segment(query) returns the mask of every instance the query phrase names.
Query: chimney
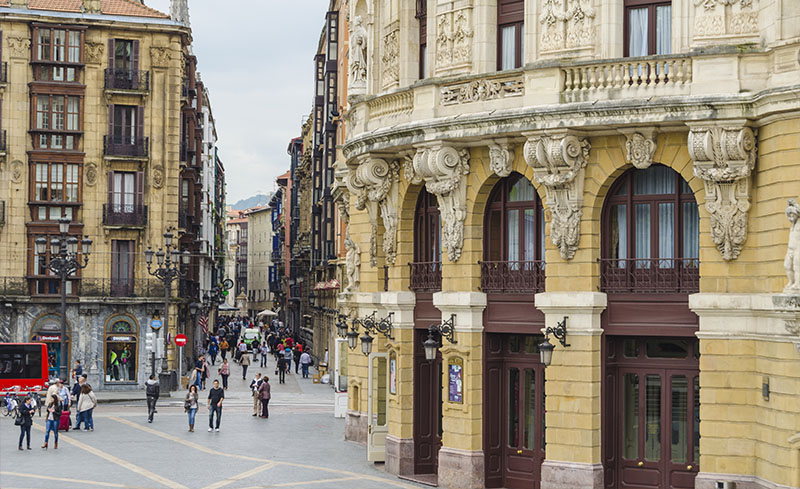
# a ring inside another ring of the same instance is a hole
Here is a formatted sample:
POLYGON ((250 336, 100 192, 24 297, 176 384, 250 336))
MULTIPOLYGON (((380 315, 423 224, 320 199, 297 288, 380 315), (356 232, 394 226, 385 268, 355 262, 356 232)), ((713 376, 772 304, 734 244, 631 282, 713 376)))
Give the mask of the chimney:
POLYGON ((9 5, 10 7, 15 8, 27 8, 27 0, 10 0, 9 5))
POLYGON ((177 22, 185 26, 189 27, 189 15, 188 0, 170 0, 170 16, 172 20, 177 22))
POLYGON ((82 10, 84 13, 97 14, 101 13, 100 0, 82 0, 82 10))

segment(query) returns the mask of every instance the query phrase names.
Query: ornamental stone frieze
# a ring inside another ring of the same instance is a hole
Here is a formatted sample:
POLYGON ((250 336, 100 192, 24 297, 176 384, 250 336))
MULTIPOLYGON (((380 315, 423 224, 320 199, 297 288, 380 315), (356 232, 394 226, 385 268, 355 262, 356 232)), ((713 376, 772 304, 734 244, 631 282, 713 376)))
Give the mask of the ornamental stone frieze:
POLYGON ((560 133, 538 134, 528 134, 528 139, 524 146, 524 156, 527 164, 534 169, 534 179, 546 188, 546 201, 552 213, 551 232, 551 241, 559 249, 561 257, 566 260, 572 259, 577 251, 580 237, 580 223, 582 215, 584 176, 591 146, 587 138, 580 138, 574 134, 564 131, 560 133))
POLYGON ((508 144, 497 142, 489 146, 489 150, 490 170, 502 178, 509 176, 512 171, 512 165, 514 158, 514 152, 511 148, 512 146, 508 144))
POLYGON ((747 236, 747 222, 750 205, 750 176, 755 165, 757 152, 755 135, 753 131, 741 123, 727 125, 691 125, 688 140, 689 154, 694 163, 694 175, 704 182, 706 198, 705 206, 711 217, 711 237, 725 261, 735 260, 739 255, 747 236))
POLYGON ((633 130, 620 130, 626 137, 626 141, 625 145, 626 151, 626 161, 638 169, 646 169, 652 165, 656 146, 656 137, 654 129, 635 129, 633 130))
POLYGON ((469 73, 472 63, 472 43, 474 32, 472 25, 472 6, 456 10, 447 11, 437 15, 436 60, 436 75, 449 74, 455 72, 469 73))
POLYGON ((694 41, 718 40, 720 38, 757 36, 759 32, 759 0, 693 0, 694 6, 694 41))
POLYGON ((382 80, 383 89, 385 90, 399 86, 399 66, 400 62, 399 55, 399 21, 395 21, 385 28, 383 37, 381 62, 383 63, 382 80))
POLYGON ((441 97, 440 102, 443 106, 491 100, 524 95, 525 88, 524 81, 522 76, 487 79, 481 79, 448 85, 441 87, 440 90, 441 97))
POLYGON ((350 193, 356 197, 355 207, 359 210, 366 210, 368 214, 371 228, 370 247, 369 253, 371 266, 377 266, 377 241, 378 217, 381 216, 384 226, 383 249, 387 263, 394 264, 396 259, 399 194, 398 186, 399 174, 399 163, 394 161, 390 163, 383 159, 367 155, 358 159, 356 167, 350 169, 347 179, 347 187, 350 193))
POLYGON ((464 224, 466 217, 466 198, 467 176, 469 172, 469 152, 465 149, 459 149, 439 143, 433 144, 418 148, 411 161, 406 160, 404 171, 406 179, 413 183, 420 183, 424 181, 427 191, 437 196, 442 223, 442 246, 447 252, 449 261, 455 262, 459 260, 462 252, 464 235, 464 224))
POLYGON ((595 42, 595 30, 594 21, 596 14, 590 0, 541 0, 539 21, 541 25, 540 34, 540 48, 542 53, 581 49, 593 49, 595 42))

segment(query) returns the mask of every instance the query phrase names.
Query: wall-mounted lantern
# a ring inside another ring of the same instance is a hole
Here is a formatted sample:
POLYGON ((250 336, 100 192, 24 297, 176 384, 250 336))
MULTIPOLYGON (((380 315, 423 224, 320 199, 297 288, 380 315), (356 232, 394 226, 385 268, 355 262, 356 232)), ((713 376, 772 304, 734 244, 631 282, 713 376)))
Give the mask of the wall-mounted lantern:
POLYGON ((557 324, 555 328, 549 327, 546 329, 545 336, 546 334, 545 341, 539 344, 540 358, 541 363, 546 367, 550 365, 552 361, 552 356, 555 346, 549 342, 549 335, 552 334, 560 342, 562 346, 567 347, 571 346, 566 342, 567 332, 567 316, 562 321, 557 324))
POLYGON ((457 342, 454 338, 455 331, 454 326, 455 314, 451 314, 451 318, 439 324, 431 325, 428 330, 428 337, 423 343, 425 355, 427 361, 432 361, 436 359, 440 341, 435 340, 433 335, 438 335, 442 338, 447 338, 451 344, 456 344, 457 342))

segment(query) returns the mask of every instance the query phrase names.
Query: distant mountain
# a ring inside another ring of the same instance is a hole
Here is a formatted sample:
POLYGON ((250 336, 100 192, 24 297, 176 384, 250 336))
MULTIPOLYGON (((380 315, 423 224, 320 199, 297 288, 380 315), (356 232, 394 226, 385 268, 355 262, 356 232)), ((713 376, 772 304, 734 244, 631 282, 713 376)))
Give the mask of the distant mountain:
POLYGON ((233 210, 243 210, 254 207, 268 204, 272 196, 272 195, 258 194, 253 196, 239 201, 235 203, 231 206, 233 210))

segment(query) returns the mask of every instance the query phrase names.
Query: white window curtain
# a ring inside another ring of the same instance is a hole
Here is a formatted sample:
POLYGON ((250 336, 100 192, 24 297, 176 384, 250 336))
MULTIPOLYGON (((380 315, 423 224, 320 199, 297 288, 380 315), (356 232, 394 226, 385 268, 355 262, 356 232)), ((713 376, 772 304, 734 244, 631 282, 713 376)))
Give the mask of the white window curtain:
POLYGON ((673 268, 674 264, 673 260, 674 256, 674 243, 675 239, 674 230, 674 203, 658 203, 659 221, 658 225, 659 229, 659 268, 673 268))
POLYGON ((671 54, 671 5, 656 6, 656 54, 671 54))
POLYGON ((616 255, 611 257, 619 260, 617 264, 618 268, 625 268, 626 264, 625 260, 628 258, 627 251, 627 205, 623 204, 619 204, 612 207, 612 231, 613 241, 612 245, 614 248, 612 252, 616 251, 616 255))
POLYGON ((629 56, 633 57, 644 56, 648 55, 648 8, 636 8, 628 10, 629 19, 629 56))
POLYGON ((507 233, 508 253, 508 261, 519 261, 519 210, 514 209, 507 211, 508 235, 507 233))
POLYGON ((660 195, 673 194, 675 191, 675 172, 670 168, 660 165, 654 165, 645 170, 635 172, 634 177, 634 195, 660 195))
POLYGON ((126 173, 116 172, 114 178, 113 207, 115 212, 119 212, 130 213, 134 212, 134 193, 135 175, 131 173, 126 173))
POLYGON ((535 236, 535 209, 524 209, 524 261, 531 261, 535 260, 535 247, 536 243, 535 236))
MULTIPOLYGON (((651 213, 651 204, 636 204, 635 209, 635 259, 649 260, 651 257, 651 235, 650 231, 651 213)), ((649 262, 637 262, 637 268, 649 268, 649 262)))
POLYGON ((503 70, 515 68, 515 54, 516 41, 515 37, 516 29, 514 25, 501 27, 501 40, 502 44, 501 49, 501 69, 503 70))
POLYGON ((698 205, 694 202, 683 202, 683 258, 699 259, 699 222, 698 205))

